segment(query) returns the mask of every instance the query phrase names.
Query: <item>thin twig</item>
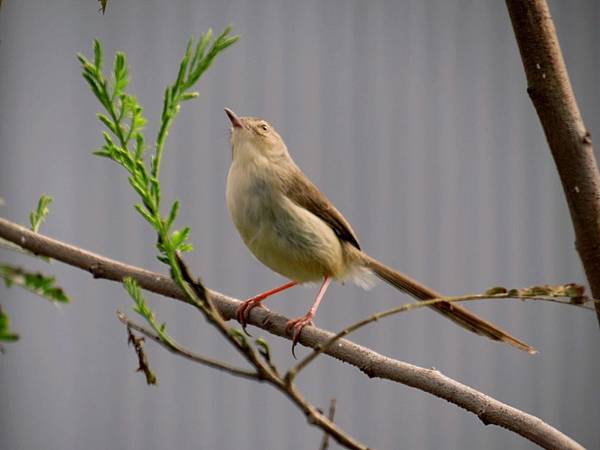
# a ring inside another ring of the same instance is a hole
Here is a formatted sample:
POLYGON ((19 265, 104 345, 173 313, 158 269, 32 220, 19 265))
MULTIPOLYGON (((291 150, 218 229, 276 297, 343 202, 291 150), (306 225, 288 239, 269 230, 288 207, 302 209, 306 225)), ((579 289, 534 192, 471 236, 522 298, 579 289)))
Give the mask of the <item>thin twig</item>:
MULTIPOLYGON (((366 318, 354 323, 340 331, 322 346, 317 346, 313 351, 294 366, 288 370, 286 377, 293 380, 297 375, 303 369, 320 355, 330 349, 336 341, 369 324, 390 316, 404 312, 420 308, 427 307, 440 303, 451 303, 498 299, 516 299, 524 301, 531 300, 548 302, 574 306, 593 311, 594 309, 584 304, 576 303, 552 297, 544 296, 515 296, 507 294, 497 294, 493 295, 477 294, 472 295, 443 297, 435 299, 426 300, 415 303, 404 304, 372 315, 366 318)), ((596 303, 598 300, 589 299, 588 301, 596 303)))
MULTIPOLYGON (((333 422, 335 414, 336 408, 336 399, 332 398, 330 402, 329 410, 328 415, 328 419, 333 422)), ((320 450, 327 450, 329 446, 329 434, 325 433, 324 432, 320 447, 320 450)))
MULTIPOLYGON (((231 328, 226 325, 216 307, 210 298, 211 295, 199 280, 196 280, 180 255, 176 254, 174 262, 175 266, 172 271, 174 279, 185 293, 187 301, 201 311, 210 324, 215 327, 240 354, 255 368, 254 379, 269 383, 283 393, 304 412, 309 423, 318 427, 330 435, 339 443, 348 449, 363 450, 368 448, 331 422, 316 408, 303 398, 292 383, 282 378, 277 370, 270 360, 259 358, 256 349, 249 344, 241 332, 233 333, 231 328)), ((156 340, 164 346, 174 352, 189 358, 191 352, 178 345, 170 336, 167 340, 163 335, 155 335, 152 331, 136 325, 137 329, 156 340)), ((123 313, 118 313, 120 320, 134 326, 133 322, 127 320, 123 313)), ((224 370, 224 363, 212 361, 219 369, 224 370)), ((205 361, 196 361, 206 365, 206 358, 201 358, 205 361)), ((239 376, 239 369, 236 369, 239 376)), ((233 373, 230 369, 228 373, 233 373)))
MULTIPOLYGON (((376 377, 404 384, 424 391, 448 401, 476 415, 485 424, 494 424, 512 431, 545 448, 584 449, 578 443, 538 418, 512 407, 431 369, 426 369, 384 356, 370 349, 341 338, 337 344, 324 353, 356 367, 370 377, 376 377)), ((94 277, 122 282, 126 276, 136 280, 143 289, 175 299, 184 300, 185 296, 173 281, 166 276, 110 259, 31 231, 15 223, 0 218, 0 237, 15 243, 37 254, 43 255, 90 272, 94 277)), ((265 308, 254 308, 247 322, 273 334, 289 339, 285 329, 289 318, 269 311, 265 308)), ((224 320, 234 319, 240 301, 214 291, 208 291, 224 320)), ((324 345, 333 337, 333 333, 314 327, 306 327, 301 334, 300 343, 313 348, 324 345)))
POLYGON ((223 319, 220 313, 212 300, 211 295, 199 280, 194 279, 180 255, 176 253, 177 274, 174 270, 175 280, 184 292, 188 302, 201 311, 210 324, 214 326, 220 333, 250 364, 254 366, 259 376, 268 381, 278 378, 277 374, 271 368, 258 354, 254 347, 248 344, 243 336, 238 336, 232 332, 223 319))
POLYGON ((179 355, 191 361, 222 371, 226 372, 234 376, 261 381, 260 378, 256 372, 235 367, 220 361, 197 354, 186 348, 174 342, 164 342, 159 336, 149 329, 142 326, 133 321, 121 311, 117 311, 117 316, 120 321, 130 329, 137 331, 161 345, 172 353, 179 355))
POLYGON ((137 372, 143 372, 145 376, 147 385, 157 385, 157 380, 156 375, 151 371, 149 364, 148 359, 143 347, 144 341, 144 337, 137 337, 132 331, 133 327, 127 326, 128 338, 128 343, 133 345, 135 351, 138 359, 138 367, 137 372))
POLYGON ((293 383, 281 377, 272 363, 259 357, 255 348, 249 344, 243 334, 232 334, 212 300, 211 295, 201 282, 193 277, 188 267, 181 256, 177 252, 176 257, 177 270, 172 270, 175 280, 184 291, 187 299, 203 313, 209 322, 218 329, 221 333, 245 358, 255 369, 258 377, 267 382, 282 392, 303 411, 309 423, 320 428, 346 448, 357 450, 364 450, 368 448, 329 420, 315 407, 308 402, 296 389, 293 383))

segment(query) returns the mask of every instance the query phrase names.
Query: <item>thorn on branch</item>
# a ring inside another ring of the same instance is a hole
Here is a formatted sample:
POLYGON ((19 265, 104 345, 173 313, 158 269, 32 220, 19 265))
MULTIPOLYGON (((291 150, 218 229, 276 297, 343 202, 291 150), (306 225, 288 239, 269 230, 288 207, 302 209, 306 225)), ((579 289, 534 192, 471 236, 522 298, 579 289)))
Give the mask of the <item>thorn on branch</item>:
POLYGON ((92 275, 94 279, 105 278, 105 271, 103 268, 102 264, 98 263, 96 263, 89 266, 88 270, 92 275))
POLYGON ((138 367, 136 372, 143 372, 146 378, 147 385, 157 385, 157 378, 150 368, 147 356, 144 350, 144 344, 145 340, 144 337, 139 337, 134 334, 129 326, 127 326, 128 338, 128 344, 133 346, 137 356, 138 360, 138 367))
POLYGON ((177 262, 181 271, 184 281, 188 283, 194 290, 199 299, 206 302, 207 294, 205 287, 199 278, 194 278, 189 268, 181 256, 180 252, 176 252, 176 256, 177 262))
POLYGON ((477 416, 480 420, 485 426, 489 425, 493 422, 487 419, 488 408, 486 407, 488 406, 481 408, 479 412, 478 411, 477 416))

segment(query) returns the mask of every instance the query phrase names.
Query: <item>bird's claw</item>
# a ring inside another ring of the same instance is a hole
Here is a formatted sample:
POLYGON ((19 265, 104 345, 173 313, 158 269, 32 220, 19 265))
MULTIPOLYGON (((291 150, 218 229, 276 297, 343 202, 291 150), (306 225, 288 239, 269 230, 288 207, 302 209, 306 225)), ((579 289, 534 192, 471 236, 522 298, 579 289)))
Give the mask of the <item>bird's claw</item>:
POLYGON ((263 307, 260 301, 256 301, 255 299, 250 299, 243 302, 236 310, 236 318, 242 327, 243 330, 246 335, 251 336, 246 329, 250 312, 254 307, 263 307))
POLYGON ((292 355, 296 360, 295 349, 296 345, 298 344, 300 335, 303 328, 308 325, 313 325, 312 316, 307 315, 288 321, 285 329, 287 334, 292 334, 292 355))

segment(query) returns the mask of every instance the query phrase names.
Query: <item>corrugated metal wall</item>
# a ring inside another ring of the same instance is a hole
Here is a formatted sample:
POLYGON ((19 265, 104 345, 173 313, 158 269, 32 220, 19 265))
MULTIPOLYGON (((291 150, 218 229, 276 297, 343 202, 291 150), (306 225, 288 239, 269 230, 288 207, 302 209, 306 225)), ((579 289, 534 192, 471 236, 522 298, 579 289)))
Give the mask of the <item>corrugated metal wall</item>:
MULTIPOLYGON (((281 132, 297 162, 350 219, 366 251, 447 294, 478 292, 492 285, 523 286, 538 283, 584 282, 562 190, 534 111, 526 95, 524 75, 503 1, 219 1, 110 1, 107 16, 98 15, 94 1, 6 1, 0 11, 0 195, 7 201, 0 215, 24 222, 41 192, 55 197, 44 233, 130 263, 163 270, 154 259, 153 235, 137 216, 124 174, 114 165, 90 155, 100 142, 97 105, 81 79, 75 52, 90 52, 92 38, 101 37, 108 51, 123 50, 129 55, 134 91, 145 106, 154 134, 164 86, 174 77, 176 65, 188 36, 232 22, 243 39, 219 59, 199 86, 200 100, 186 104, 170 136, 162 175, 166 199, 179 197, 184 208, 180 223, 192 225, 195 250, 189 260, 210 287, 238 297, 248 296, 282 281, 250 257, 230 222, 223 197, 230 154, 223 106, 269 119, 281 132)), ((56 274, 75 301, 60 309, 15 289, 0 288, 0 299, 23 338, 0 357, 0 447, 8 449, 194 449, 317 449, 321 434, 306 424, 302 415, 274 390, 190 364, 148 344, 149 357, 160 381, 159 388, 147 387, 135 369, 135 357, 113 312, 132 304, 119 285, 98 281, 75 269, 39 263, 40 268, 56 274)), ((468 334, 428 310, 387 319, 354 335, 355 340, 389 356, 440 370, 499 399, 543 418, 590 448, 599 448, 599 329, 594 315, 573 308, 516 302, 477 305, 473 308, 541 350, 535 358, 468 334)), ((304 373, 299 384, 312 401, 325 408, 331 396, 338 399, 337 421, 375 449, 522 449, 534 446, 499 428, 482 426, 473 415, 413 389, 367 378, 352 368, 324 358, 304 373)), ((600 7, 594 1, 550 2, 565 56, 585 120, 593 135, 600 127, 600 94, 598 88, 600 7)), ((334 286, 317 316, 318 325, 333 330, 406 300, 384 285, 366 293, 352 286, 334 286)), ((149 296, 158 316, 181 342, 203 353, 237 362, 237 358, 201 320, 184 307, 149 296)), ((268 303, 270 307, 292 316, 305 312, 316 292, 302 287, 268 303)), ((292 363, 288 342, 267 335, 282 368, 292 363)), ((1 258, 34 265, 3 250, 1 258)))

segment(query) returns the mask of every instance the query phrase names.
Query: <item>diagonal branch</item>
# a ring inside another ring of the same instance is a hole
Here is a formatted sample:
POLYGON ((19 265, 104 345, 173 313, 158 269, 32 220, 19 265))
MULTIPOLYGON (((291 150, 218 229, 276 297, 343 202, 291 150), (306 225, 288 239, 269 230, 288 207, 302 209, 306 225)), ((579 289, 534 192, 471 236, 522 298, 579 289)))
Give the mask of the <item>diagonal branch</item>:
MULTIPOLYGON (((326 436, 331 436, 344 447, 355 450, 368 450, 366 446, 352 437, 333 422, 333 417, 327 417, 304 398, 291 382, 286 382, 268 362, 266 366, 273 370, 267 370, 261 362, 254 359, 254 349, 245 342, 239 346, 247 360, 255 366, 255 371, 251 372, 211 359, 196 354, 178 344, 170 338, 166 339, 164 335, 159 336, 152 331, 134 323, 124 313, 118 312, 117 315, 120 321, 124 323, 131 335, 130 328, 137 330, 155 341, 170 351, 190 360, 228 373, 237 376, 267 382, 284 394, 303 412, 309 423, 322 429, 326 436)), ((146 362, 143 367, 147 367, 146 362)))
POLYGON ((191 361, 225 372, 238 377, 259 381, 263 381, 256 372, 232 366, 221 361, 206 357, 195 353, 183 347, 176 343, 164 341, 155 333, 149 329, 138 324, 133 321, 123 313, 117 310, 117 316, 120 322, 127 326, 128 329, 132 329, 142 334, 156 342, 171 352, 179 355, 191 361))
MULTIPOLYGON (((507 0, 506 2, 527 78, 527 91, 537 112, 558 171, 568 204, 576 238, 576 247, 582 262, 594 298, 600 298, 600 206, 600 175, 593 152, 591 136, 584 123, 578 107, 561 51, 555 29, 546 0, 507 0)), ((596 304, 597 317, 600 322, 600 305, 596 304)))
MULTIPOLYGON (((441 303, 452 303, 474 301, 488 299, 513 299, 543 301, 547 302, 573 306, 594 311, 593 308, 581 303, 574 303, 573 300, 569 301, 545 296, 521 296, 511 295, 509 292, 500 294, 481 294, 440 298, 425 300, 415 303, 404 304, 372 315, 350 325, 339 332, 322 346, 317 346, 311 353, 301 360, 294 366, 288 370, 286 377, 291 380, 295 379, 299 372, 304 369, 321 354, 326 352, 340 339, 362 328, 367 325, 396 314, 416 309, 424 308, 441 303)), ((600 301, 593 299, 585 299, 596 304, 600 301)), ((574 297, 577 299, 582 297, 574 297)))
MULTIPOLYGON (((367 348, 341 338, 336 344, 325 352, 329 355, 354 366, 370 377, 386 379, 419 389, 446 400, 476 415, 485 424, 498 425, 520 435, 545 448, 584 449, 578 443, 538 418, 510 406, 446 376, 434 369, 426 369, 387 357, 367 348)), ((43 255, 90 272, 95 277, 121 282, 126 276, 135 279, 143 289, 176 299, 183 300, 185 296, 172 280, 166 276, 110 259, 31 231, 19 225, 0 218, 0 237, 15 243, 36 254, 43 255)), ((285 328, 288 318, 261 308, 255 308, 250 315, 248 322, 271 333, 288 339, 285 328)), ((314 349, 325 345, 336 334, 314 327, 305 327, 299 342, 314 349)), ((234 318, 236 308, 241 302, 211 290, 211 296, 222 317, 227 320, 234 318)), ((285 394, 297 396, 294 401, 302 400, 296 392, 285 394)))

